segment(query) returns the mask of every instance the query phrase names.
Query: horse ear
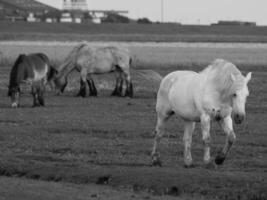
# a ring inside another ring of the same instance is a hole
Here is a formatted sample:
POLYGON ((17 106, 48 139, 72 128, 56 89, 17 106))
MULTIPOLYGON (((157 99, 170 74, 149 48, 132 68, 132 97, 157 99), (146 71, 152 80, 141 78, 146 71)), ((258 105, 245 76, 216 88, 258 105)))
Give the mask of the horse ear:
POLYGON ((251 79, 252 73, 250 71, 246 76, 245 79, 247 84, 251 79))
POLYGON ((233 82, 237 79, 236 78, 231 72, 231 79, 233 82))

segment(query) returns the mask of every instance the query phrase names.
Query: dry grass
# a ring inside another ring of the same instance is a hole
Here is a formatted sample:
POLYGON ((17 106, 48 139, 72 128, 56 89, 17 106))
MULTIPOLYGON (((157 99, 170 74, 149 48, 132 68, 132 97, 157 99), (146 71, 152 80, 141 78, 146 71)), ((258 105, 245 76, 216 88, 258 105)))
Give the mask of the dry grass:
MULTIPOLYGON (((183 68, 190 69, 201 69, 216 58, 221 58, 226 59, 238 65, 242 66, 244 70, 258 69, 265 70, 265 66, 267 66, 267 44, 243 43, 134 43, 124 42, 120 43, 114 42, 90 42, 94 46, 121 45, 129 48, 134 58, 134 68, 166 68, 171 67, 179 69, 183 68)), ((17 56, 22 53, 42 52, 48 55, 52 61, 58 64, 62 62, 70 51, 78 42, 36 42, 22 41, 18 42, 12 41, 10 42, 0 42, 0 64, 5 65, 12 65, 17 56)))

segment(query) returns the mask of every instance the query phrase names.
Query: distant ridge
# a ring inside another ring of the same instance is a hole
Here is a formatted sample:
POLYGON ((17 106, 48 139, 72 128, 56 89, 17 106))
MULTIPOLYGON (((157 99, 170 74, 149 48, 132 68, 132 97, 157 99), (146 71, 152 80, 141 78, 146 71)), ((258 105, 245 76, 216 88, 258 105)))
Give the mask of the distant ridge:
POLYGON ((58 9, 53 7, 34 0, 0 0, 0 5, 1 3, 10 7, 14 7, 14 8, 26 11, 43 11, 58 10, 58 9))

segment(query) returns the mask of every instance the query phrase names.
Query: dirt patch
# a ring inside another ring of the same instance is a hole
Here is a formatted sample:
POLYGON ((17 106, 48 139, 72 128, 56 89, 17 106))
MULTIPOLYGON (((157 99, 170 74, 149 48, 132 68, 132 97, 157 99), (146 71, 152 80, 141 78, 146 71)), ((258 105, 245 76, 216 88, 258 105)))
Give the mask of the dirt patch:
MULTIPOLYGON (((8 200, 10 199, 29 200, 53 200, 58 199, 71 200, 75 199, 80 200, 91 200, 95 199, 104 200, 115 200, 136 199, 141 200, 139 199, 159 200, 163 197, 154 196, 149 193, 140 191, 136 192, 127 188, 116 188, 108 186, 97 185, 93 184, 80 184, 62 183, 58 183, 43 181, 32 180, 21 178, 14 178, 0 177, 0 198, 8 200)), ((165 196, 164 199, 167 200, 181 200, 188 199, 185 197, 177 197, 165 196)), ((200 198, 197 197, 189 199, 194 199, 198 200, 200 198)))

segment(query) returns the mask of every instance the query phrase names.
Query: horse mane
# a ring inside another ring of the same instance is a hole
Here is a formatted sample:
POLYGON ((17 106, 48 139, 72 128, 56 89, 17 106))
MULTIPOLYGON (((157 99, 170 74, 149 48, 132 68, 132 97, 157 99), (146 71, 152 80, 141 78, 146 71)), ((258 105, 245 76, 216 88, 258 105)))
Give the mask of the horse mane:
POLYGON ((48 57, 46 57, 48 56, 42 53, 33 53, 35 54, 31 54, 29 55, 34 55, 39 57, 40 58, 46 63, 50 65, 50 62, 48 57))
POLYGON ((213 86, 215 90, 219 92, 222 98, 222 100, 226 100, 234 93, 238 90, 243 88, 245 83, 245 78, 235 65, 230 62, 227 61, 222 59, 216 59, 215 61, 210 64, 210 65, 199 73, 203 74, 207 74, 207 77, 210 82, 213 86), (232 76, 235 77, 233 81, 232 76))
POLYGON ((63 70, 65 67, 71 63, 73 63, 76 59, 79 51, 86 46, 88 45, 86 43, 82 43, 74 47, 70 53, 68 55, 64 61, 59 67, 59 71, 63 70))
POLYGON ((72 50, 68 55, 62 64, 57 68, 57 72, 58 72, 56 76, 59 77, 66 75, 66 73, 67 73, 73 69, 71 68, 73 68, 77 58, 77 56, 80 50, 85 47, 89 45, 85 42, 82 43, 74 47, 72 50))
POLYGON ((47 74, 47 80, 50 81, 58 74, 58 72, 54 65, 50 64, 49 70, 47 74))
POLYGON ((20 54, 18 58, 16 60, 11 70, 10 77, 9 87, 12 86, 16 86, 18 85, 17 80, 17 76, 19 68, 20 63, 26 58, 26 55, 24 54, 20 54))

